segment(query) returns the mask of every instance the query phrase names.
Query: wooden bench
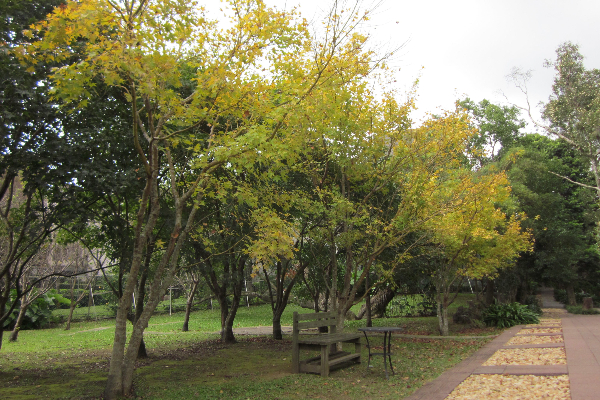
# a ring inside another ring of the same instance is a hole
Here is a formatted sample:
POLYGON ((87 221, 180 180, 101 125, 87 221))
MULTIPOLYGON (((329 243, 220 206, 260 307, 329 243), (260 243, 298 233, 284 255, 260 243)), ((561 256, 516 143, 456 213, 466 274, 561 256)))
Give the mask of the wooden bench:
POLYGON ((352 361, 359 363, 361 362, 361 333, 336 333, 336 317, 334 312, 301 314, 293 312, 293 344, 292 365, 293 373, 319 373, 324 377, 328 376, 331 367, 347 362, 352 361), (325 327, 329 327, 329 333, 316 334, 299 338, 300 331, 305 329, 325 327), (300 361, 300 350, 320 351, 320 356, 315 357, 300 361), (337 350, 337 343, 354 343, 354 353, 337 350))

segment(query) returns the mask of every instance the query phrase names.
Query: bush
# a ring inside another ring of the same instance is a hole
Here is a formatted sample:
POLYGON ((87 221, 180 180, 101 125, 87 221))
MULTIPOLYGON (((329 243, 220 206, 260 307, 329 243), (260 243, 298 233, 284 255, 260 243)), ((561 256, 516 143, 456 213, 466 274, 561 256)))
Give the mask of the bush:
POLYGON ((437 304, 432 296, 424 295, 410 295, 406 296, 396 296, 390 301, 386 307, 385 314, 388 317, 392 317, 405 316, 409 317, 426 316, 433 316, 437 315, 436 312, 437 304))
POLYGON ((524 304, 532 311, 538 315, 542 315, 542 310, 541 306, 540 301, 537 296, 531 295, 525 299, 525 300, 524 304))
POLYGON ((559 302, 565 304, 569 303, 568 302, 568 297, 565 289, 555 289, 554 292, 554 299, 559 302))
POLYGON ((462 306, 459 306, 457 310, 453 316, 453 322, 457 324, 470 324, 472 321, 472 317, 469 309, 462 306))
POLYGON ((539 323, 538 315, 534 312, 526 305, 515 302, 514 303, 504 304, 494 304, 488 307, 483 313, 483 321, 489 326, 496 326, 500 328, 506 328, 521 324, 532 324, 539 323))
POLYGON ((594 304, 600 304, 600 298, 597 296, 593 294, 587 293, 582 291, 575 294, 576 298, 576 303, 579 304, 583 303, 583 298, 590 297, 591 297, 594 304))
MULTIPOLYGON (((52 308, 69 301, 54 290, 50 290, 33 301, 27 308, 20 329, 24 330, 33 329, 39 329, 45 326, 52 321, 52 308)), ((19 312, 19 307, 16 307, 7 321, 5 325, 5 329, 13 329, 19 312)), ((11 295, 16 297, 16 291, 12 290, 11 295)))
POLYGON ((599 310, 593 308, 588 310, 584 309, 581 305, 573 306, 568 306, 568 305, 565 307, 568 312, 574 314, 593 315, 600 314, 599 310))

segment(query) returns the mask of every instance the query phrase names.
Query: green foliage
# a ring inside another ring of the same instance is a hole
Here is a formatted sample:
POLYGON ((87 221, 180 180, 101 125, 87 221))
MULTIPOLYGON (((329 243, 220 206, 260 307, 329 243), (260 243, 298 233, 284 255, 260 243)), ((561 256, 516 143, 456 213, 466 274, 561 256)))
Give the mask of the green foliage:
MULTIPOLYGON (((501 162, 507 167, 515 205, 514 212, 524 212, 529 218, 523 223, 524 227, 532 230, 535 240, 533 253, 522 256, 518 261, 516 272, 522 282, 536 281, 546 283, 547 286, 554 286, 559 283, 575 285, 576 290, 593 291, 598 257, 597 250, 594 245, 598 208, 592 191, 577 186, 547 171, 551 171, 574 180, 588 184, 593 183, 593 178, 589 172, 589 163, 581 157, 564 140, 553 140, 537 134, 524 136, 517 141, 517 147, 513 148, 501 162), (578 278, 583 274, 587 275, 586 279, 578 278)), ((514 282, 515 287, 524 286, 519 282, 514 282)))
POLYGON ((568 312, 572 314, 594 315, 599 314, 600 314, 600 310, 594 308, 590 309, 583 309, 583 306, 579 305, 573 306, 567 306, 569 305, 565 306, 565 307, 568 312))
POLYGON ((554 292, 554 299, 559 302, 565 304, 569 303, 568 302, 568 298, 566 290, 562 289, 555 289, 554 292))
MULTIPOLYGON (((594 304, 600 304, 600 298, 596 295, 587 293, 587 292, 582 291, 575 294, 576 303, 580 304, 583 302, 583 298, 588 297, 592 298, 594 304)), ((567 293, 565 289, 554 289, 554 299, 559 302, 564 304, 568 304, 568 298, 567 293)))
POLYGON ((521 324, 532 324, 539 323, 538 315, 527 306, 516 302, 512 303, 506 304, 499 304, 497 303, 490 306, 483 312, 483 321, 489 326, 496 326, 500 328, 506 328, 521 324))
POLYGON ((518 108, 514 106, 509 107, 494 104, 485 99, 478 103, 468 98, 457 103, 467 111, 478 129, 478 133, 471 138, 469 145, 470 149, 473 154, 474 161, 480 166, 485 165, 496 160, 501 151, 511 147, 520 135, 519 130, 525 126, 524 122, 520 117, 518 108))
POLYGON ((60 308, 61 306, 70 305, 70 300, 62 295, 56 290, 52 289, 47 292, 47 296, 53 300, 54 305, 56 308, 60 308))
POLYGON ((534 312, 538 315, 542 315, 542 310, 541 306, 540 301, 536 296, 532 295, 530 295, 525 299, 524 303, 530 310, 534 312))
POLYGON ((579 152, 597 166, 599 161, 598 147, 600 96, 597 89, 600 82, 600 70, 596 69, 587 70, 583 63, 584 57, 579 51, 579 47, 571 42, 565 42, 556 49, 556 61, 548 61, 546 66, 554 68, 556 74, 552 88, 553 92, 548 103, 544 105, 543 116, 551 122, 550 132, 566 140, 579 152))
MULTIPOLYGON (((37 298, 29 305, 24 316, 20 329, 24 330, 33 329, 39 329, 44 327, 51 321, 52 309, 58 304, 70 303, 70 301, 59 294, 55 290, 51 290, 37 298)), ((6 326, 13 328, 19 313, 19 308, 15 308, 7 321, 6 326)), ((16 291, 12 290, 12 297, 16 296, 16 291)))
POLYGON ((437 312, 437 306, 434 293, 430 293, 426 295, 396 296, 391 300, 386 309, 386 316, 410 316, 414 317, 421 316, 435 316, 437 312))

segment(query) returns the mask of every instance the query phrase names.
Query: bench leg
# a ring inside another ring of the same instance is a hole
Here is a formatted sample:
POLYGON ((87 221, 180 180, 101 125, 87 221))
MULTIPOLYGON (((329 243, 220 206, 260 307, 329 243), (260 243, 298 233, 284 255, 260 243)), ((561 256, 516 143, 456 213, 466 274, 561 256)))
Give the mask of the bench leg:
POLYGON ((361 344, 360 340, 356 342, 355 343, 355 353, 359 354, 359 356, 356 360, 356 362, 360 364, 361 362, 361 344))
POLYGON ((321 376, 324 377, 328 377, 329 373, 329 346, 321 346, 321 376))
POLYGON ((296 374, 301 372, 300 371, 300 366, 299 351, 299 347, 298 343, 294 343, 293 345, 292 352, 292 373, 296 374))

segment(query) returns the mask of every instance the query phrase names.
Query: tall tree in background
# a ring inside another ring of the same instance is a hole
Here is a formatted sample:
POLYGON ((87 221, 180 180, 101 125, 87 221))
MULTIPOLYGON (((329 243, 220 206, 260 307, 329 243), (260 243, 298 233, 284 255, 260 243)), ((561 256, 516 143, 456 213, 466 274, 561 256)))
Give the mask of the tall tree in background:
POLYGON ((521 301, 530 291, 529 285, 532 281, 567 290, 570 304, 575 302, 575 289, 593 291, 595 284, 584 279, 585 275, 592 276, 595 268, 589 269, 590 262, 598 258, 595 235, 598 212, 594 192, 569 182, 561 177, 565 177, 589 185, 593 185, 594 179, 590 171, 588 162, 568 143, 560 139, 554 141, 541 135, 531 134, 519 139, 515 146, 509 151, 501 162, 505 164, 515 200, 510 212, 525 212, 529 217, 522 225, 532 230, 535 240, 533 253, 523 254, 518 261, 515 271, 518 277, 518 285, 513 285, 516 293, 519 288, 521 301))
POLYGON ((547 61, 547 66, 554 68, 556 73, 550 98, 543 111, 543 117, 548 120, 550 124, 546 129, 550 134, 555 135, 567 142, 589 161, 595 181, 594 186, 565 177, 567 179, 580 185, 595 189, 599 198, 600 196, 600 69, 587 70, 584 66, 583 61, 584 57, 580 54, 578 46, 567 41, 556 50, 556 61, 547 61))
POLYGON ((469 145, 469 153, 479 168, 493 162, 497 161, 501 153, 502 149, 507 149, 513 146, 518 137, 521 136, 520 129, 524 127, 525 123, 520 117, 520 110, 514 106, 505 106, 494 104, 485 99, 476 104, 470 97, 458 102, 458 105, 467 111, 473 124, 477 129, 477 133, 472 136, 469 145))
POLYGON ((48 101, 48 84, 47 75, 54 63, 43 63, 33 66, 23 66, 12 53, 13 49, 25 42, 37 39, 36 37, 24 37, 22 30, 41 19, 62 1, 54 0, 23 1, 6 1, 0 4, 0 224, 0 348, 2 341, 4 323, 18 304, 21 297, 26 295, 32 289, 30 285, 23 286, 23 276, 29 264, 47 241, 55 223, 63 210, 61 205, 56 205, 60 199, 60 192, 54 192, 55 198, 49 193, 49 189, 57 189, 66 179, 58 172, 56 159, 60 159, 63 140, 60 135, 60 124, 56 107, 48 101), (17 295, 9 303, 10 292, 14 289, 17 295))

